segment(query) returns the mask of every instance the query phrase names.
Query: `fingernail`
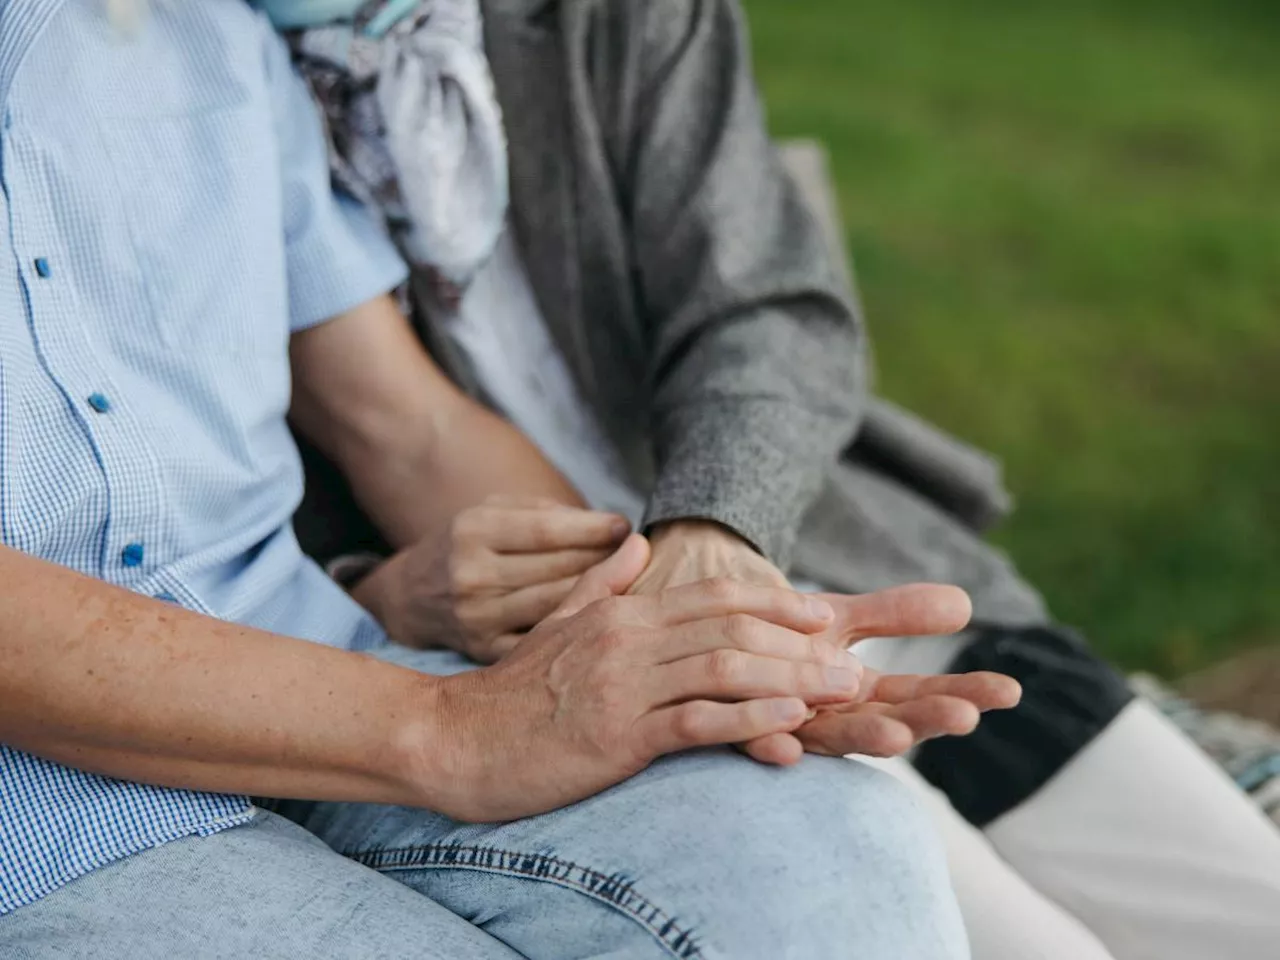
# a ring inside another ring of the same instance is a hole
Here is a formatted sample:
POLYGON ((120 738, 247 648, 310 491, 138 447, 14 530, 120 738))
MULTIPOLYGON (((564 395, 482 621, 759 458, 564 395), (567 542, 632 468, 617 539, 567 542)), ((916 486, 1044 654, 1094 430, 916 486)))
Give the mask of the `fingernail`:
POLYGON ((617 517, 611 525, 611 532, 614 537, 620 539, 628 535, 631 530, 631 525, 625 518, 617 517))
POLYGON ((859 680, 859 674, 854 670, 847 667, 826 667, 824 671, 824 680, 826 685, 830 690, 843 692, 855 689, 859 680))
POLYGON ((807 709, 802 701, 792 700, 780 700, 773 703, 772 710, 778 720, 782 722, 793 722, 801 720, 807 709))
POLYGON ((825 601, 815 598, 809 598, 807 602, 807 608, 810 615, 816 619, 825 620, 834 618, 834 610, 830 604, 825 601))

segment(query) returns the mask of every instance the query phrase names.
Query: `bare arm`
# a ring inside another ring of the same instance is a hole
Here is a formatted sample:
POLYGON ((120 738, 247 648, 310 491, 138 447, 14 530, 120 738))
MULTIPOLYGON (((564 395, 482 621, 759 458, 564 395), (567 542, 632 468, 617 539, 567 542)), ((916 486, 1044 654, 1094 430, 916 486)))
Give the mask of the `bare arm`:
POLYGON ((415 744, 441 741, 430 729, 438 681, 367 657, 218 621, 93 580, 0 546, 0 742, 83 770, 168 786, 272 796, 339 799, 386 803, 430 803, 420 784, 441 778, 419 776, 426 758, 415 744))
POLYGON ((295 386, 291 419, 345 474, 359 503, 397 552, 359 582, 351 594, 377 618, 393 639, 410 646, 450 646, 479 661, 490 661, 565 600, 577 576, 619 544, 629 528, 622 518, 579 510, 550 510, 558 504, 579 507, 582 499, 567 481, 518 430, 459 391, 432 362, 389 296, 374 299, 332 321, 294 336, 291 347, 295 386), (519 501, 520 505, 492 503, 498 497, 519 501))
POLYGON ((838 704, 856 694, 858 675, 847 669, 834 681, 824 667, 840 655, 834 646, 813 641, 812 633, 833 618, 789 591, 748 590, 721 583, 675 590, 664 600, 614 596, 628 587, 648 560, 646 542, 635 536, 609 560, 586 574, 564 606, 539 629, 539 639, 492 668, 436 679, 362 656, 208 619, 0 547, 0 743, 87 771, 165 786, 225 792, 424 806, 461 819, 490 820, 539 813, 589 796, 637 772, 660 754, 794 730, 804 718, 806 701, 838 704), (744 669, 730 678, 718 666, 727 648, 744 669), (653 629, 665 630, 666 644, 653 644, 653 629))
POLYGON ((395 548, 405 547, 441 530, 460 511, 498 493, 540 497, 579 506, 582 499, 569 483, 519 431, 460 392, 434 365, 389 295, 366 303, 333 320, 295 335, 290 345, 295 389, 290 417, 298 428, 338 465, 351 484, 359 504, 395 548))

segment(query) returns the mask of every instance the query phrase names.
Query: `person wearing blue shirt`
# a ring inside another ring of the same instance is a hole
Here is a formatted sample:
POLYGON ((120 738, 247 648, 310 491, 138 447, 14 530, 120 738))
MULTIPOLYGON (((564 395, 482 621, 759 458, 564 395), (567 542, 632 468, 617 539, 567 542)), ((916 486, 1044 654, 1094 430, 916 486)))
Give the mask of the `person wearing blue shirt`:
MULTIPOLYGON (((399 257, 359 205, 331 190, 320 118, 265 18, 242 0, 156 1, 124 27, 96 0, 7 0, 0 8, 0 784, 0 957, 765 957, 964 958, 968 951, 941 853, 916 802, 887 775, 835 756, 759 764, 722 745, 792 735, 814 753, 900 752, 921 738, 971 730, 979 710, 1013 703, 1017 684, 993 674, 954 678, 878 677, 843 651, 859 636, 953 632, 968 617, 968 599, 950 587, 919 587, 864 597, 806 598, 789 590, 710 581, 650 596, 622 596, 647 563, 648 545, 615 516, 564 506, 563 521, 597 561, 512 655, 483 670, 451 651, 394 648, 378 625, 300 551, 288 521, 301 496, 301 469, 286 417, 337 461, 391 543, 414 543, 431 517, 504 494, 504 478, 568 503, 573 490, 513 429, 464 398, 434 368, 388 294, 406 275, 399 257), (280 815, 303 803, 308 830, 280 815)), ((546 549, 545 533, 501 530, 517 571, 521 550, 546 549)))

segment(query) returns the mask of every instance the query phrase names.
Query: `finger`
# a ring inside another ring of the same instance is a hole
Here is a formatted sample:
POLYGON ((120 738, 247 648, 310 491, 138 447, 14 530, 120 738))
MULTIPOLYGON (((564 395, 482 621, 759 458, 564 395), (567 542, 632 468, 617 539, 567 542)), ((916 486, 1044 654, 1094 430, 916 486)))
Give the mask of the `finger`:
POLYGON ((564 507, 572 509, 578 509, 570 505, 548 497, 510 494, 495 494, 485 498, 484 505, 508 508, 525 508, 554 509, 564 507))
POLYGON ((794 733, 806 752, 830 756, 843 756, 851 754, 885 757, 897 756, 909 750, 916 742, 914 731, 906 724, 892 717, 873 711, 841 713, 834 711, 823 711, 794 733))
POLYGON ((863 686, 860 698, 888 704, 900 703, 936 695, 960 698, 969 701, 980 710, 1006 709, 1018 705, 1022 688, 1016 680, 1002 674, 984 671, 953 675, 887 675, 865 668, 863 686))
POLYGON ((841 667, 795 662, 722 648, 717 650, 660 666, 644 675, 646 702, 654 706, 701 699, 730 701, 779 697, 799 697, 809 704, 820 704, 848 702, 857 694, 861 672, 850 665, 841 667))
POLYGON ((803 757, 804 747, 793 733, 775 733, 751 740, 740 747, 746 754, 759 762, 771 765, 786 766, 794 765, 803 757))
POLYGON ((525 638, 526 634, 522 633, 506 633, 495 637, 486 643, 478 645, 468 654, 477 662, 484 664, 492 664, 497 662, 507 655, 525 638))
POLYGON ((901 722, 911 729, 914 741, 919 742, 943 736, 963 736, 973 732, 980 720, 981 713, 969 700, 937 694, 901 704, 883 706, 882 715, 901 722))
POLYGON ((752 584, 727 578, 715 578, 677 587, 641 598, 643 615, 654 626, 671 627, 686 623, 738 614, 745 614, 784 627, 808 633, 819 632, 832 626, 835 612, 826 600, 805 595, 790 589, 752 584))
POLYGON ((483 541, 497 552, 541 552, 577 548, 614 548, 630 533, 630 523, 623 517, 616 514, 561 507, 554 509, 501 509, 476 511, 480 518, 475 522, 484 524, 483 541))
POLYGON ((605 549, 571 549, 542 553, 498 554, 492 558, 493 586, 508 590, 578 576, 608 558, 612 551, 605 549))
POLYGON ((578 576, 563 579, 522 588, 504 595, 465 601, 459 605, 459 617, 476 633, 491 636, 504 633, 528 631, 552 614, 563 604, 579 581, 578 576))
POLYGON ((649 561, 650 551, 648 539, 634 533, 606 560, 581 576, 574 587, 554 611, 547 615, 547 619, 563 619, 574 615, 590 604, 609 597, 624 594, 644 570, 649 561))
POLYGON ((674 662, 684 658, 725 648, 787 660, 862 669, 861 661, 823 635, 792 630, 746 614, 732 614, 725 617, 695 621, 657 630, 649 650, 655 664, 674 662))
POLYGON ((948 735, 963 736, 972 732, 980 721, 980 711, 969 701, 960 698, 937 695, 899 704, 867 704, 831 707, 821 710, 807 726, 814 729, 807 732, 823 745, 824 751, 836 754, 861 753, 886 756, 895 755, 922 741, 948 735))
POLYGON ((803 701, 793 698, 775 698, 728 704, 708 701, 695 701, 664 708, 644 715, 637 723, 635 728, 644 748, 652 757, 698 747, 746 742, 772 734, 793 731, 804 721, 807 709, 803 701))
POLYGON ((868 637, 943 635, 956 633, 968 623, 973 610, 968 595, 958 587, 934 584, 914 584, 856 596, 829 594, 817 595, 831 604, 837 615, 831 629, 838 634, 846 645, 868 637))

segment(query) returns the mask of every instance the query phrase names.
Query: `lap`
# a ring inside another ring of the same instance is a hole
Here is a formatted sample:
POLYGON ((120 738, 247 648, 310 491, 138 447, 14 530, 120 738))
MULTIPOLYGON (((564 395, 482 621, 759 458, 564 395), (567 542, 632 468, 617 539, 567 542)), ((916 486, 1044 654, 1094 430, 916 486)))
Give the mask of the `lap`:
MULTIPOLYGON (((726 749, 691 752, 664 758, 640 774, 588 800, 551 813, 506 824, 464 824, 427 811, 351 804, 313 804, 300 821, 340 852, 411 886, 530 957, 592 956, 628 943, 624 956, 771 958, 849 955, 872 960, 947 960, 968 955, 940 849, 919 803, 892 778, 855 761, 810 756, 793 769, 767 768, 726 749)), ((385 651, 384 657, 434 674, 467 669, 466 660, 439 652, 385 651)))
POLYGON ((293 960, 298 957, 402 960, 504 960, 518 956, 478 929, 418 893, 335 854, 312 835, 276 815, 262 811, 251 823, 209 836, 181 839, 99 869, 0 920, 0 956, 13 960, 59 957, 68 960, 170 960, 216 960, 251 957, 257 960, 293 960))

